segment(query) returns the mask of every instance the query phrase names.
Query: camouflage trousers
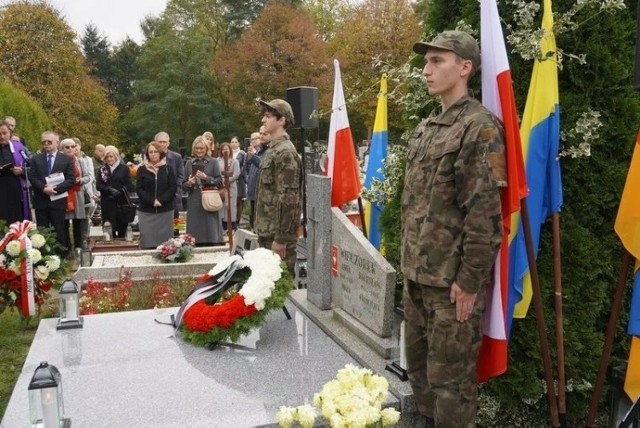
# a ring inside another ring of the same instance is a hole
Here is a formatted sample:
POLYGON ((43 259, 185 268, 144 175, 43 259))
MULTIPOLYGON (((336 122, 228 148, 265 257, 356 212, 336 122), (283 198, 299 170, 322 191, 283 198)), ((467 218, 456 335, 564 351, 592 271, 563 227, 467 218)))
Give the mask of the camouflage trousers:
POLYGON ((410 280, 405 280, 403 296, 405 319, 405 342, 408 374, 418 409, 420 413, 435 420, 435 426, 439 428, 458 428, 475 426, 477 407, 476 361, 482 338, 482 315, 485 307, 483 286, 477 296, 471 316, 466 322, 457 322, 456 317, 456 305, 451 303, 449 298, 450 288, 433 287, 422 285, 410 280))
MULTIPOLYGON (((283 260, 286 264, 289 272, 292 278, 295 284, 295 266, 297 258, 296 247, 297 249, 297 241, 292 243, 286 243, 286 254, 283 260)), ((271 249, 274 239, 272 238, 259 236, 258 239, 259 246, 263 248, 271 249)))

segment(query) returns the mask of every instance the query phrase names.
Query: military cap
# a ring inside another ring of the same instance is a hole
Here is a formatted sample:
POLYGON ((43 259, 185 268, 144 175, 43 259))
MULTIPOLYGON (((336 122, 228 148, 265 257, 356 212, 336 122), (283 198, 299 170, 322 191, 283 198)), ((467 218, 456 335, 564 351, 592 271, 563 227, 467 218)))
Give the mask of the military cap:
POLYGON ((270 101, 265 101, 260 98, 259 103, 260 105, 274 110, 287 120, 289 125, 294 125, 295 123, 293 112, 291 106, 287 101, 280 99, 274 99, 270 101))
POLYGON ((463 59, 472 61, 473 70, 476 71, 480 68, 480 51, 477 42, 472 36, 465 32, 461 31, 445 31, 440 33, 430 42, 416 42, 413 46, 413 51, 418 54, 425 55, 430 47, 454 52, 463 59))

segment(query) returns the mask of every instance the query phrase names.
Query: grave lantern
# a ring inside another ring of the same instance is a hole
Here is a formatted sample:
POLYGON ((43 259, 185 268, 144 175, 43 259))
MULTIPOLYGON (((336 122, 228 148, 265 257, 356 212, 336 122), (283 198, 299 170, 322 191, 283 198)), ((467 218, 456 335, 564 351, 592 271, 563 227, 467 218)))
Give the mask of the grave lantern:
POLYGON ((67 279, 62 285, 59 291, 59 319, 56 330, 78 328, 82 328, 83 324, 82 317, 79 316, 80 311, 79 304, 79 290, 76 283, 72 279, 67 279))
POLYGON ((408 381, 406 356, 405 351, 405 332, 404 309, 401 305, 394 308, 392 338, 394 345, 394 350, 392 356, 393 361, 384 368, 389 371, 395 374, 403 381, 408 381))
POLYGON ((103 225, 103 237, 105 241, 112 241, 113 237, 113 231, 111 223, 109 221, 105 221, 103 225))
POLYGON ((29 417, 30 427, 55 428, 61 427, 66 428, 71 427, 71 419, 64 419, 64 410, 61 377, 60 373, 56 367, 45 362, 41 362, 34 372, 33 376, 28 386, 29 398, 29 417))
POLYGON ((90 267, 92 264, 92 253, 91 249, 87 243, 83 243, 80 255, 80 266, 83 267, 90 267))

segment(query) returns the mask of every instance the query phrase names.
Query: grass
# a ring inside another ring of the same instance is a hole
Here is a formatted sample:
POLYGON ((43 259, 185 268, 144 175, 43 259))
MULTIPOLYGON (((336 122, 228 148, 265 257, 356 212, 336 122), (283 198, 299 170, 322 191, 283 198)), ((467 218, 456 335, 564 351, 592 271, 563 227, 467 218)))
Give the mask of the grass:
POLYGON ((0 420, 4 414, 16 382, 20 373, 36 331, 37 325, 31 325, 25 328, 20 315, 17 310, 6 310, 0 316, 0 420))

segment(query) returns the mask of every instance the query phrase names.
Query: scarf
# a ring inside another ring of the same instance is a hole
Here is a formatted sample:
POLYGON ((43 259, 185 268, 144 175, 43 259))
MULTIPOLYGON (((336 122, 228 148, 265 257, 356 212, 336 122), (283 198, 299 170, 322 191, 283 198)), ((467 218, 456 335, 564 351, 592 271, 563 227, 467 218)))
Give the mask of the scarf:
POLYGON ((144 165, 147 170, 151 172, 155 175, 157 176, 160 168, 161 167, 166 165, 166 158, 164 158, 155 164, 155 165, 150 163, 148 160, 145 160, 144 165))
MULTIPOLYGON (((76 183, 68 190, 67 203, 67 207, 66 212, 74 212, 76 205, 76 193, 81 187, 80 183, 76 183)), ((74 168, 74 178, 82 178, 82 173, 77 156, 73 156, 74 168)))

